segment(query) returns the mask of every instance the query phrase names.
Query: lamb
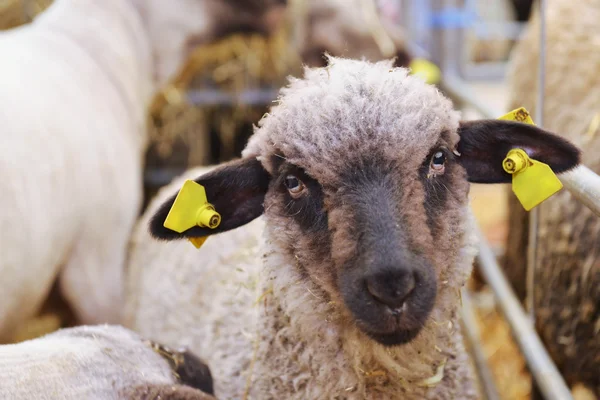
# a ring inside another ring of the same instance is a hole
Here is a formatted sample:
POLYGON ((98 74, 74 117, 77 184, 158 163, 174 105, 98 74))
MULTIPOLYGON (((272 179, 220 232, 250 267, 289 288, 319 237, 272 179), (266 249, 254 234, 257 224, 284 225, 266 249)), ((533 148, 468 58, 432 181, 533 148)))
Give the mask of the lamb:
MULTIPOLYGON (((589 388, 600 399, 600 342, 598 338, 600 327, 600 219, 574 198, 566 189, 540 205, 540 211, 537 259, 535 273, 534 305, 537 329, 557 366, 571 387, 580 384, 589 388)), ((583 162, 596 173, 600 173, 600 137, 599 133, 600 111, 600 79, 597 72, 600 67, 600 28, 597 22, 600 17, 600 2, 577 0, 573 1, 557 0, 547 4, 547 61, 543 126, 561 133, 566 138, 584 149, 583 162)), ((537 72, 539 49, 539 13, 535 9, 530 23, 511 56, 511 67, 509 73, 511 105, 522 105, 532 110, 536 110, 537 72)), ((526 269, 529 217, 511 193, 509 200, 509 236, 503 268, 520 298, 524 301, 526 294, 526 269)))
POLYGON ((579 150, 564 139, 534 126, 502 120, 464 121, 438 89, 409 74, 406 68, 394 68, 392 60, 376 62, 329 57, 327 67, 305 69, 304 78, 292 78, 271 110, 259 123, 241 158, 208 169, 194 180, 204 186, 208 200, 222 217, 217 229, 194 227, 179 234, 162 226, 180 186, 195 170, 163 189, 150 205, 133 234, 128 272, 129 286, 124 325, 171 346, 184 345, 205 357, 215 375, 215 389, 223 398, 284 399, 477 399, 478 395, 469 358, 463 343, 459 321, 460 291, 471 272, 477 239, 468 202, 469 183, 507 183, 512 178, 502 169, 502 161, 509 149, 518 147, 562 173, 579 163, 579 150), (199 252, 186 240, 174 245, 168 241, 210 236, 199 252))
POLYGON ((0 272, 3 278, 0 287, 0 342, 6 342, 22 322, 34 315, 58 278, 61 291, 81 323, 118 322, 127 242, 141 205, 143 156, 146 143, 145 110, 155 89, 164 84, 196 43, 217 38, 225 25, 246 21, 252 15, 256 24, 269 27, 282 6, 278 0, 257 0, 243 3, 239 12, 231 12, 241 2, 208 0, 189 1, 177 0, 164 7, 164 1, 118 0, 57 0, 30 25, 0 33, 2 94, 0 105, 2 156, 0 160, 0 210, 0 272))
POLYGON ((141 337, 137 334, 118 325, 84 326, 63 329, 30 341, 0 346, 0 398, 15 400, 73 399, 106 400, 126 399, 135 400, 162 398, 163 399, 214 400, 212 377, 209 367, 195 355, 187 351, 175 351, 141 337))

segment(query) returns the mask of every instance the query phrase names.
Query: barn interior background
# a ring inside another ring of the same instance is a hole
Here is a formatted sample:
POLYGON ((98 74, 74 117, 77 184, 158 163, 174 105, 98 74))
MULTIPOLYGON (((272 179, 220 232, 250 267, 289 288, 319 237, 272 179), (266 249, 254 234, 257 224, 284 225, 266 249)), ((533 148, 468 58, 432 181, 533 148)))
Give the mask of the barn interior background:
MULTIPOLYGON (((151 143, 146 156, 145 187, 147 201, 161 187, 190 166, 211 164, 231 159, 239 155, 254 125, 267 110, 288 75, 299 74, 306 56, 295 51, 295 43, 308 37, 317 17, 310 13, 311 1, 289 0, 287 20, 276 33, 268 37, 253 32, 232 35, 216 43, 196 48, 177 77, 156 95, 148 114, 151 143)), ((521 0, 468 0, 464 1, 408 0, 378 0, 377 5, 383 22, 401 25, 406 35, 408 48, 415 56, 429 59, 452 74, 441 81, 441 87, 451 93, 466 115, 476 116, 496 109, 501 114, 507 111, 507 97, 505 81, 506 65, 511 51, 537 2, 521 0)), ((531 390, 530 370, 489 285, 477 273, 470 283, 469 303, 475 313, 464 318, 475 334, 471 339, 478 343, 483 369, 482 380, 491 384, 487 398, 516 399, 529 399, 531 390)), ((511 190, 509 185, 474 185, 472 192, 472 205, 484 235, 496 255, 501 256, 508 231, 506 194, 511 190)), ((28 23, 51 4, 51 0, 0 0, 0 29, 8 29, 28 23)), ((69 314, 59 298, 52 297, 37 319, 13 341, 19 341, 69 324, 69 314)), ((323 48, 315 42, 317 49, 343 56, 344 48, 323 48)), ((588 395, 574 393, 580 399, 594 398, 588 395)), ((374 27, 372 33, 375 38, 378 34, 374 27)), ((356 44, 349 41, 346 45, 350 47, 356 44)))

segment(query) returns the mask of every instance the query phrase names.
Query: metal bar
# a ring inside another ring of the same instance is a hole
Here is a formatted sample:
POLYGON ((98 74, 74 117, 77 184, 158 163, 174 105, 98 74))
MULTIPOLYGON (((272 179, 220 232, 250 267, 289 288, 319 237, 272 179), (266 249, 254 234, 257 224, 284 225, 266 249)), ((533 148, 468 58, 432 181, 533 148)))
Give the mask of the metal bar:
POLYGON ((473 24, 472 30, 475 36, 480 39, 487 40, 498 38, 499 39, 517 40, 523 31, 526 24, 519 22, 482 22, 478 21, 473 24))
POLYGON ((572 400, 573 398, 570 391, 563 378, 551 359, 529 320, 516 296, 507 281, 496 260, 494 255, 481 231, 476 227, 480 241, 478 258, 480 271, 486 281, 493 291, 501 312, 509 323, 513 336, 525 358, 538 387, 547 400, 572 400))
POLYGON ((484 118, 497 118, 502 115, 478 99, 477 97, 464 81, 461 78, 454 74, 445 74, 443 77, 440 85, 444 91, 448 93, 449 96, 458 101, 469 105, 479 112, 484 118))
POLYGON ((570 171, 557 175, 562 182, 564 186, 573 196, 597 215, 600 216, 600 176, 595 173, 584 165, 581 165, 570 171))
MULTIPOLYGON (((527 249, 526 280, 526 297, 525 301, 527 310, 532 324, 535 324, 535 272, 537 265, 538 235, 540 208, 544 205, 540 204, 529 212, 529 227, 527 249)), ((538 80, 537 97, 535 115, 537 125, 543 128, 544 118, 545 82, 546 68, 546 0, 539 0, 540 22, 538 76, 538 80)))
POLYGON ((461 322, 463 326, 467 344, 470 349, 485 399, 490 400, 501 400, 496 386, 495 381, 487 362, 481 343, 480 335, 476 320, 475 312, 469 292, 465 287, 461 292, 462 305, 461 310, 461 322))
POLYGON ((144 184, 151 187, 155 188, 159 188, 168 185, 172 180, 180 175, 185 172, 186 168, 166 167, 161 168, 147 168, 144 174, 144 184))
POLYGON ((466 62, 463 68, 463 76, 466 81, 479 81, 483 80, 488 81, 494 81, 498 82, 504 80, 506 73, 507 61, 500 61, 498 62, 466 62))
POLYGON ((250 105, 267 105, 277 98, 280 89, 251 89, 233 93, 223 91, 214 89, 203 89, 201 90, 191 90, 186 92, 187 101, 195 105, 208 106, 239 104, 250 105))

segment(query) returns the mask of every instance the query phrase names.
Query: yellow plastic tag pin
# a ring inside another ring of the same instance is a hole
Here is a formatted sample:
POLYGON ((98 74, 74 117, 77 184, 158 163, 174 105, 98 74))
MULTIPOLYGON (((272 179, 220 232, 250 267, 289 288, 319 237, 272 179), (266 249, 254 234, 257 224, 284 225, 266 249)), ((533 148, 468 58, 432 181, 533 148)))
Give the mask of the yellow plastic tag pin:
POLYGON ((503 120, 510 120, 528 124, 535 125, 528 111, 523 107, 514 110, 498 118, 498 119, 503 120))
POLYGON ((190 238, 189 241, 198 249, 201 247, 208 238, 207 235, 206 237, 190 238))
POLYGON ((422 77, 426 83, 431 84, 435 84, 439 82, 441 76, 440 69, 436 65, 429 61, 421 58, 417 58, 412 60, 409 66, 412 74, 418 76, 422 77))
MULTIPOLYGON (((179 192, 163 224, 164 227, 180 233, 195 226, 206 227, 213 229, 217 228, 221 221, 221 216, 207 200, 206 193, 203 186, 191 180, 187 180, 179 192)), ((207 237, 189 239, 196 248, 200 248, 205 241, 207 237)))
MULTIPOLYGON (((539 161, 530 158, 526 152, 522 149, 512 149, 508 153, 503 161, 503 169, 508 173, 512 175, 512 189, 518 199, 527 212, 529 211, 562 189, 563 185, 548 165, 539 161)), ((529 114, 525 108, 519 108, 499 118, 503 120, 512 120, 533 125, 535 125, 529 114)))

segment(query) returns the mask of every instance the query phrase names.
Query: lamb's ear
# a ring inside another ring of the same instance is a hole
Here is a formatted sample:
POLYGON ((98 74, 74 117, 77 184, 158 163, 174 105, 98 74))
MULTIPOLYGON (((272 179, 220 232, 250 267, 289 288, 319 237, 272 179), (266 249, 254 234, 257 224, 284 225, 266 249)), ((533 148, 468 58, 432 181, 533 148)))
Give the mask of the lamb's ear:
POLYGON ((502 163, 508 152, 515 148, 521 148, 533 159, 549 165, 555 173, 560 173, 568 170, 580 164, 580 151, 572 143, 561 137, 533 125, 513 121, 490 119, 489 120, 461 121, 458 132, 460 137, 457 149, 460 154, 458 158, 467 171, 469 181, 475 183, 510 183, 513 177, 503 170, 502 163))
POLYGON ((263 203, 269 184, 270 176, 259 161, 254 158, 246 158, 229 162, 194 180, 204 186, 208 202, 212 204, 221 216, 221 223, 216 229, 202 228, 197 226, 180 233, 171 230, 162 226, 175 200, 177 193, 164 202, 151 219, 149 226, 151 235, 157 239, 172 240, 207 236, 234 229, 250 222, 261 215, 264 211, 263 203))

